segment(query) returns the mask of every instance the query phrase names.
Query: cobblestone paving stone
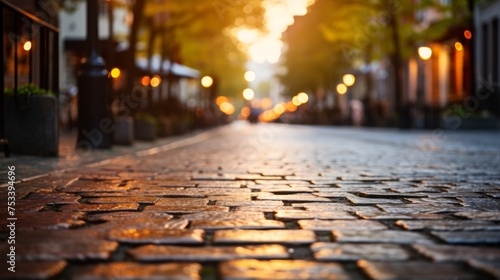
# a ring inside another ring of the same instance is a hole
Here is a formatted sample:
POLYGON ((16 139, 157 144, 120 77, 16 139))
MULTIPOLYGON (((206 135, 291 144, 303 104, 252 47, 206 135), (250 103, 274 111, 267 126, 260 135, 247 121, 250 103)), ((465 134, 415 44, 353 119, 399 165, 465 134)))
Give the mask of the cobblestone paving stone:
POLYGON ((245 246, 223 246, 216 247, 214 246, 198 248, 194 247, 167 246, 159 246, 149 245, 141 247, 128 251, 129 254, 133 256, 134 259, 141 261, 195 261, 202 262, 225 261, 236 259, 285 259, 290 257, 287 248, 281 245, 273 244, 275 245, 245 246))
MULTIPOLYGON (((1 267, 0 279, 334 279, 499 279, 500 273, 500 132, 410 131, 357 129, 235 123, 206 133, 203 139, 174 149, 153 149, 89 165, 76 166, 16 184, 16 274, 1 267)), ((0 228, 2 256, 10 233, 6 225, 8 190, 2 186, 0 193, 2 201, 0 228)), ((0 176, 7 176, 5 167, 0 176)))
POLYGON ((350 244, 328 243, 315 243, 311 245, 311 250, 313 251, 315 259, 322 261, 353 261, 361 259, 383 261, 399 261, 408 260, 410 256, 403 248, 402 246, 394 244, 379 244, 375 243, 369 244, 350 244))
POLYGON ((448 279, 457 279, 461 280, 466 279, 478 279, 477 275, 457 264, 439 264, 420 261, 415 261, 400 263, 402 262, 379 262, 362 260, 357 263, 366 273, 367 275, 376 280, 403 279, 415 280, 420 279, 431 279, 435 280, 448 279))

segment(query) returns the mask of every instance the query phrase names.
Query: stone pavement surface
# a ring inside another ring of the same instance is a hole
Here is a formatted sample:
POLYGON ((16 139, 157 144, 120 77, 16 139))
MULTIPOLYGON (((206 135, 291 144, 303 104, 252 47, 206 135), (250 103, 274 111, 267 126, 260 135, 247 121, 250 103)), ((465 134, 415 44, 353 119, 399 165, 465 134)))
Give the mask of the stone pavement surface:
POLYGON ((500 132, 408 131, 277 125, 235 123, 212 131, 195 141, 187 139, 175 146, 162 147, 90 165, 73 167, 42 177, 15 184, 15 207, 7 209, 10 194, 7 186, 0 188, 2 279, 500 279, 500 132), (15 272, 8 271, 10 256, 15 252, 15 272))
MULTIPOLYGON (((59 138, 59 157, 44 157, 21 155, 14 155, 10 158, 0 157, 0 185, 8 181, 7 175, 2 176, 3 173, 7 174, 7 166, 12 165, 17 167, 16 178, 23 180, 30 179, 34 177, 57 171, 64 170, 121 156, 125 156, 138 153, 161 146, 166 147, 170 147, 175 146, 175 143, 188 137, 195 138, 203 131, 195 131, 188 134, 159 139, 153 142, 143 141, 135 141, 134 145, 130 146, 123 146, 116 145, 111 148, 113 149, 105 150, 79 151, 75 149, 77 141, 77 131, 73 131, 61 130, 59 138)), ((0 156, 4 156, 1 152, 0 156)))

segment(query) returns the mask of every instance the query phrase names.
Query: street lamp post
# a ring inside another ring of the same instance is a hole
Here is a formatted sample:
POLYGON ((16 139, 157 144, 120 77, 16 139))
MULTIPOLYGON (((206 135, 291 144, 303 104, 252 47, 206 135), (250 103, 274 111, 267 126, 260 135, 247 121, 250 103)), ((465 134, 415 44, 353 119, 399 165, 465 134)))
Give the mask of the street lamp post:
POLYGON ((210 76, 203 76, 201 80, 202 90, 200 91, 197 112, 197 117, 200 117, 205 118, 205 124, 208 124, 208 114, 207 116, 208 111, 205 105, 205 99, 206 97, 209 101, 211 99, 210 98, 206 96, 210 94, 210 89, 213 85, 214 83, 214 79, 210 76))
POLYGON ((98 53, 98 12, 98 0, 87 0, 87 52, 78 77, 78 127, 77 148, 84 148, 88 149, 97 148, 111 148, 111 143, 112 121, 110 117, 110 113, 108 101, 108 73, 103 59, 98 53))
POLYGON ((428 69, 429 66, 427 62, 432 56, 432 49, 426 46, 418 47, 418 54, 420 59, 418 60, 417 79, 417 107, 424 116, 423 123, 418 124, 425 127, 429 126, 428 124, 430 116, 429 115, 430 111, 427 110, 426 101, 427 103, 428 86, 427 88, 428 79, 426 78, 428 69))
POLYGON ((340 93, 345 90, 345 99, 344 99, 347 105, 346 108, 347 106, 348 124, 353 125, 354 114, 352 106, 352 101, 354 100, 352 96, 352 90, 348 89, 354 85, 356 80, 354 75, 352 74, 344 74, 342 78, 343 83, 341 84, 337 87, 337 91, 340 93))
POLYGON ((212 86, 214 82, 213 78, 210 76, 205 76, 201 79, 201 83, 204 89, 204 94, 202 94, 201 98, 202 108, 205 109, 205 101, 203 95, 209 100, 211 99, 208 97, 206 97, 206 95, 209 95, 209 90, 212 86))

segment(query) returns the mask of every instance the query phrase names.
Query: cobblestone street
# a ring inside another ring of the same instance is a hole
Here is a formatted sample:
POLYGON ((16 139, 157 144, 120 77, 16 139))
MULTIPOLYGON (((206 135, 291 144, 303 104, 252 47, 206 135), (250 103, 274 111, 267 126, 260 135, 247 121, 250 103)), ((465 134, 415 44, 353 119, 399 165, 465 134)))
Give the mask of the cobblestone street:
MULTIPOLYGON (((2 264, 1 279, 355 279, 500 279, 500 133, 476 131, 401 131, 389 129, 366 129, 235 123, 165 146, 155 148, 90 165, 82 165, 16 184, 15 214, 9 216, 7 186, 0 188, 1 208, 2 264), (5 265, 11 251, 8 237, 15 233, 15 273, 8 271, 5 265), (15 231, 7 226, 13 221, 6 218, 15 216, 15 231)), ((7 177, 6 166, 1 175, 7 177)))

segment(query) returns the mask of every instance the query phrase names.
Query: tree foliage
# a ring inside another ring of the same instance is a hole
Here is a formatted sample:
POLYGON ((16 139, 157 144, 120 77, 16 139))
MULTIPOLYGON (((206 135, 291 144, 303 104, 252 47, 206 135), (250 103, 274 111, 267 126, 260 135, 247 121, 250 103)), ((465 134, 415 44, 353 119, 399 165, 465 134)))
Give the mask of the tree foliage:
MULTIPOLYGON (((285 55, 285 63, 288 73, 282 78, 283 82, 295 90, 300 87, 304 90, 335 83, 339 81, 342 74, 365 63, 385 57, 390 57, 396 73, 401 73, 402 61, 414 55, 417 45, 420 43, 437 39, 444 35, 450 27, 462 24, 468 19, 467 0, 453 0, 450 6, 441 5, 439 1, 430 0, 412 1, 386 0, 335 0, 316 0, 315 4, 310 7, 310 11, 307 15, 297 18, 294 25, 289 28, 286 39, 288 49, 285 55), (434 13, 447 15, 443 19, 428 26, 420 26, 418 15, 418 11, 428 11, 432 9, 434 13), (301 85, 297 85, 296 79, 304 79, 301 85)), ((402 88, 401 76, 396 75, 395 80, 396 96, 396 105, 400 105, 402 88)))
POLYGON ((135 0, 134 9, 134 25, 136 30, 132 29, 136 34, 130 34, 130 46, 145 45, 146 49, 132 50, 135 55, 150 56, 154 54, 159 54, 165 59, 186 65, 199 70, 204 74, 214 76, 219 83, 218 87, 223 94, 230 95, 240 91, 244 86, 243 76, 245 63, 247 58, 238 42, 230 32, 234 28, 263 29, 263 13, 261 0, 240 1, 222 0, 170 0, 166 1, 140 0, 135 0))

